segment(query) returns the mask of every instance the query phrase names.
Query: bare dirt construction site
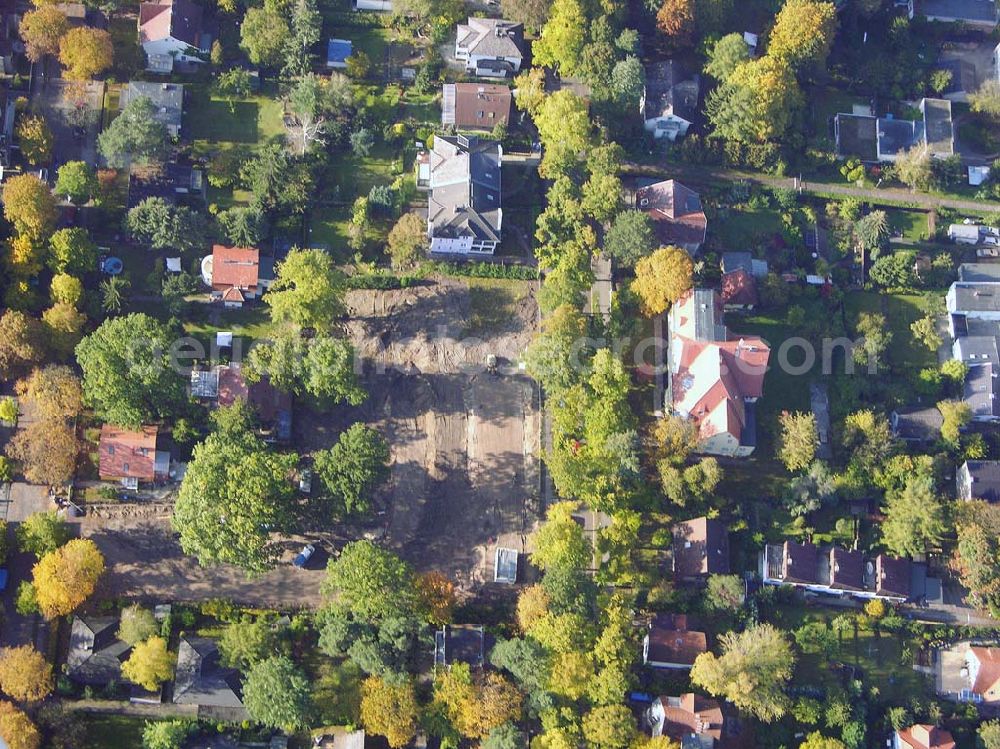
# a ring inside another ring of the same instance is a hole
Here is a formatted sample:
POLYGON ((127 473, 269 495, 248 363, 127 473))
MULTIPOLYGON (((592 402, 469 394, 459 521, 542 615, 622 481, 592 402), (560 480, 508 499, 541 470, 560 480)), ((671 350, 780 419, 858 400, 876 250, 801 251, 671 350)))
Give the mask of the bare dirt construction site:
POLYGON ((539 426, 537 386, 517 366, 534 332, 538 315, 534 283, 520 281, 443 279, 407 289, 387 291, 355 291, 348 294, 349 317, 345 328, 365 366, 362 382, 370 397, 360 409, 343 409, 332 415, 307 415, 309 429, 300 435, 303 450, 315 440, 324 445, 350 422, 360 420, 378 428, 388 438, 392 455, 391 478, 381 497, 386 542, 420 569, 438 569, 467 586, 493 580, 493 550, 499 544, 522 550, 535 521, 539 479, 538 452, 539 426), (489 355, 497 357, 499 371, 494 375, 486 370, 489 355))
POLYGON ((342 430, 359 420, 378 428, 391 444, 391 478, 375 499, 380 513, 362 528, 338 524, 332 532, 308 533, 283 543, 284 557, 276 570, 251 580, 240 569, 224 565, 202 568, 181 550, 169 522, 170 504, 96 507, 80 520, 80 535, 94 539, 106 556, 108 571, 101 583, 101 595, 185 601, 225 598, 242 603, 287 608, 318 605, 327 555, 320 551, 304 570, 295 568, 289 562, 306 541, 332 551, 360 535, 381 539, 421 570, 437 569, 452 576, 467 589, 492 580, 494 548, 499 544, 521 550, 537 519, 539 421, 536 384, 516 367, 534 331, 538 315, 533 282, 443 279, 404 290, 350 292, 344 329, 363 361, 361 383, 370 396, 359 408, 341 406, 322 414, 297 403, 292 448, 303 455, 333 444, 342 430), (499 373, 487 373, 485 363, 490 353, 498 357, 499 373))

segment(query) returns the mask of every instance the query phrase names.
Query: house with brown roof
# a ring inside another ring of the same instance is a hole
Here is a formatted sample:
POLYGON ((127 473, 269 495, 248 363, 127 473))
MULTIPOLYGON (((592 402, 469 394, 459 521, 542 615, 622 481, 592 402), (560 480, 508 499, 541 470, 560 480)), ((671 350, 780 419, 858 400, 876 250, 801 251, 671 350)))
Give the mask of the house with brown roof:
POLYGON ((99 475, 102 480, 118 480, 126 487, 133 489, 138 488, 139 483, 153 483, 167 480, 169 476, 170 456, 169 452, 157 450, 157 440, 158 430, 157 426, 143 426, 140 430, 132 431, 105 424, 102 428, 98 447, 99 467, 99 475))
POLYGON ((892 749, 953 749, 957 746, 951 734, 947 731, 928 724, 917 724, 894 732, 892 742, 892 749))
POLYGON ((191 372, 190 389, 192 397, 227 408, 240 400, 248 403, 256 416, 259 434, 265 441, 288 442, 291 438, 292 416, 292 396, 272 385, 268 376, 264 375, 258 382, 249 383, 245 380, 240 364, 233 363, 226 365, 219 365, 207 370, 195 370, 191 372))
POLYGON ((760 574, 765 585, 791 585, 815 592, 839 596, 849 596, 862 599, 877 598, 898 602, 902 602, 922 594, 914 591, 912 563, 908 560, 880 554, 868 559, 859 551, 832 547, 821 549, 811 543, 798 543, 787 540, 781 544, 766 544, 760 555, 760 574))
POLYGON ((660 696, 653 701, 643 717, 653 737, 665 736, 680 743, 682 747, 692 746, 701 749, 712 749, 722 737, 724 722, 724 717, 718 701, 691 692, 677 696, 660 696))
POLYGON ((672 669, 690 669, 698 655, 707 652, 707 639, 704 632, 692 631, 688 629, 688 619, 686 615, 675 615, 667 614, 654 617, 643 640, 643 663, 651 668, 672 669))
POLYGON ((508 125, 511 113, 513 98, 510 87, 500 84, 457 83, 442 85, 442 126, 455 126, 458 130, 486 130, 491 131, 500 123, 508 125))
POLYGON ((145 2, 140 4, 138 23, 139 40, 147 57, 147 71, 170 74, 178 63, 188 66, 197 65, 206 62, 211 43, 209 35, 203 33, 203 8, 189 0, 159 0, 155 2, 145 2))
POLYGON ((743 310, 748 311, 753 310, 759 301, 756 280, 752 274, 746 268, 740 268, 734 271, 723 273, 721 278, 720 293, 725 310, 743 310))
POLYGON ((667 359, 669 373, 666 403, 674 413, 692 421, 698 428, 698 452, 706 454, 741 457, 752 453, 756 445, 755 401, 763 394, 763 386, 770 350, 763 340, 755 336, 731 334, 724 324, 721 297, 712 289, 693 289, 674 304, 669 313, 667 359))
POLYGON ((215 244, 212 254, 203 258, 201 266, 203 281, 213 289, 211 298, 221 301, 226 308, 241 308, 246 301, 258 298, 273 280, 273 262, 261 261, 259 249, 253 248, 229 247, 215 244))
POLYGON ((653 221, 658 239, 662 244, 677 246, 693 254, 699 250, 707 236, 707 219, 703 209, 699 194, 675 180, 666 180, 640 186, 636 194, 636 207, 647 214, 653 221))
POLYGON ((702 579, 713 574, 729 574, 729 540, 727 528, 721 520, 699 517, 673 526, 673 548, 672 565, 675 579, 689 581, 702 579))

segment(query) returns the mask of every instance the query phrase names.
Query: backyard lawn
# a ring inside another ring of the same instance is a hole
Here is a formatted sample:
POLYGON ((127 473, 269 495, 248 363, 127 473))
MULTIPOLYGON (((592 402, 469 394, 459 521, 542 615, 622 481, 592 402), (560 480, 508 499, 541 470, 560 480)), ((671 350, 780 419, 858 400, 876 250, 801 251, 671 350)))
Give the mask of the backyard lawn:
POLYGON ((211 90, 210 85, 200 84, 188 84, 188 103, 185 109, 185 129, 188 137, 194 141, 195 152, 200 155, 234 144, 255 144, 262 143, 284 136, 283 111, 275 83, 264 83, 260 93, 249 98, 229 100, 211 90))
POLYGON ((768 244, 773 236, 781 233, 783 225, 780 213, 776 210, 767 208, 748 209, 726 209, 714 220, 709 221, 708 243, 712 247, 722 251, 750 249, 768 244))
POLYGON ((907 294, 881 294, 874 292, 856 291, 846 296, 845 303, 849 323, 853 328, 861 312, 874 312, 884 314, 893 337, 888 349, 890 365, 899 371, 911 372, 937 364, 936 354, 914 340, 910 328, 911 324, 925 315, 934 303, 933 295, 907 294))
POLYGON ((80 714, 79 718, 85 725, 85 744, 79 749, 105 749, 110 746, 119 749, 143 749, 142 731, 146 721, 143 717, 92 714, 80 714))

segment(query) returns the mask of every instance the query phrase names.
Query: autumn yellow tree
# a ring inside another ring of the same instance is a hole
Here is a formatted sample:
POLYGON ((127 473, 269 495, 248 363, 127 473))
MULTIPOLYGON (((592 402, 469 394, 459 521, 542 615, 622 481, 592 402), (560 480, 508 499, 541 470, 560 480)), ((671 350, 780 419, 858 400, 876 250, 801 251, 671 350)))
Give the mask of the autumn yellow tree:
POLYGON ((41 734, 25 713, 18 709, 10 702, 0 701, 0 737, 6 744, 9 749, 38 749, 41 745, 41 734))
POLYGON ((52 667, 42 654, 29 645, 0 649, 0 690, 13 699, 22 702, 33 702, 43 699, 51 693, 54 687, 52 667))
POLYGON ((389 682, 374 676, 363 681, 361 691, 360 714, 361 722, 367 732, 386 737, 391 749, 400 749, 408 744, 416 735, 418 712, 418 706, 414 687, 410 681, 389 682))
POLYGON ((715 130, 715 134, 728 140, 750 143, 776 139, 783 135, 789 126, 796 111, 802 104, 803 98, 792 68, 786 60, 770 55, 766 55, 739 64, 723 84, 712 91, 706 101, 706 113, 715 130))
POLYGON ((664 0, 656 16, 657 27, 667 38, 673 47, 681 47, 689 45, 692 41, 695 28, 695 0, 664 0))
POLYGON ((149 691, 153 691, 172 677, 176 658, 167 650, 167 642, 163 637, 154 636, 135 645, 129 658, 122 665, 122 675, 127 679, 149 691))
POLYGON ((25 45, 25 54, 31 62, 38 62, 46 55, 53 55, 59 53, 59 42, 69 29, 68 17, 53 4, 39 7, 24 14, 19 29, 21 37, 25 45))
POLYGON ((70 614, 93 593, 97 583, 105 568, 104 558, 94 542, 88 539, 76 539, 43 557, 33 568, 33 580, 39 608, 46 620, 70 614))
POLYGON ((452 613, 457 600, 455 583, 440 571, 431 571, 418 576, 417 583, 422 605, 427 613, 427 620, 432 624, 441 626, 452 621, 452 613))
POLYGON ((457 663, 437 674, 434 687, 434 700, 442 709, 455 729, 466 738, 484 738, 495 728, 509 721, 516 721, 521 715, 522 695, 512 683, 495 671, 473 677, 469 664, 457 663))
POLYGON ((35 412, 42 420, 74 418, 82 411, 82 389, 80 380, 70 367, 61 365, 49 365, 34 370, 29 377, 20 380, 15 384, 15 389, 20 398, 31 404, 35 412))
POLYGON ((639 260, 635 268, 635 279, 632 284, 632 289, 639 297, 643 313, 648 316, 653 316, 664 312, 687 291, 692 288, 693 263, 689 255, 682 249, 670 246, 661 248, 650 255, 639 260))
POLYGON ((16 134, 19 140, 22 155, 29 164, 36 166, 51 162, 54 136, 43 117, 36 115, 24 115, 19 119, 16 129, 16 134))
POLYGON ((43 312, 42 320, 49 337, 49 343, 52 350, 63 360, 71 358, 75 348, 82 338, 87 319, 86 315, 82 312, 78 311, 74 305, 63 302, 58 302, 43 312))
POLYGON ((518 599, 516 615, 518 625, 522 633, 527 633, 531 630, 535 623, 549 612, 550 598, 545 589, 540 585, 536 584, 525 588, 521 593, 518 599))
POLYGON ((13 224, 17 233, 29 236, 37 241, 44 241, 52 231, 57 215, 56 202, 47 184, 33 174, 23 174, 5 181, 3 185, 3 206, 5 218, 13 224))
POLYGON ((20 462, 25 477, 30 483, 46 485, 60 485, 65 483, 72 477, 79 449, 79 443, 73 429, 64 423, 48 421, 35 421, 23 429, 19 429, 10 440, 5 448, 7 456, 20 462))
POLYGON ((8 251, 6 259, 6 264, 12 275, 22 279, 26 279, 35 276, 41 271, 43 264, 43 245, 29 235, 18 235, 11 238, 8 243, 8 251))
POLYGON ((66 69, 65 77, 71 80, 89 80, 110 68, 113 62, 113 44, 109 32, 89 27, 78 27, 72 29, 61 38, 59 49, 59 60, 66 69))
POLYGON ((769 56, 785 61, 795 70, 804 65, 822 66, 825 62, 833 42, 837 26, 836 10, 833 3, 816 0, 787 0, 778 14, 769 38, 767 52, 769 56))

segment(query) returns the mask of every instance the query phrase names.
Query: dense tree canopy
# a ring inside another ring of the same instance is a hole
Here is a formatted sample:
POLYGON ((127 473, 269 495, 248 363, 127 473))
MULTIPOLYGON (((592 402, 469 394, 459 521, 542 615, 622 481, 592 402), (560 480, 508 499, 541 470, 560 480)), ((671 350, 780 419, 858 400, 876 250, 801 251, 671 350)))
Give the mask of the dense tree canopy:
POLYGON ((41 745, 41 734, 25 713, 15 707, 12 703, 5 701, 0 701, 0 736, 4 741, 9 749, 38 749, 41 745))
POLYGON ((247 710, 255 721, 271 727, 292 731, 307 725, 311 703, 310 699, 311 689, 309 681, 288 657, 276 654, 253 665, 248 672, 243 685, 243 698, 247 710))
POLYGON ((801 93, 791 68, 785 61, 769 56, 764 56, 739 64, 719 87, 712 91, 706 101, 706 113, 717 134, 725 139, 748 143, 777 139, 786 131, 801 103, 801 93))
POLYGON ((54 679, 51 665, 42 654, 29 645, 25 645, 18 647, 7 647, 0 650, 0 691, 18 702, 33 702, 43 699, 51 693, 54 687, 54 679))
POLYGON ((33 567, 33 582, 40 611, 45 618, 49 619, 70 614, 92 594, 105 567, 103 556, 92 540, 74 539, 54 551, 47 554, 33 567))
POLYGON ((375 430, 359 423, 353 425, 340 435, 334 446, 315 455, 315 469, 332 502, 334 514, 364 514, 372 509, 372 493, 388 475, 389 447, 384 438, 375 430))
POLYGON ((413 571, 409 565, 390 551, 381 548, 366 540, 351 543, 344 547, 339 557, 329 563, 324 589, 337 603, 347 608, 356 618, 370 620, 394 616, 411 617, 417 611, 419 598, 413 571))
POLYGON ((816 0, 788 0, 781 8, 769 36, 768 55, 787 62, 795 69, 808 65, 820 67, 824 65, 833 42, 837 26, 836 8, 833 3, 816 0))
POLYGON ((635 269, 635 279, 632 284, 632 289, 640 299, 643 313, 652 316, 664 312, 686 292, 692 287, 693 262, 687 252, 677 247, 663 247, 637 261, 635 269))
POLYGON ((71 80, 87 81, 94 78, 111 67, 113 61, 114 47, 110 33, 106 30, 83 26, 69 29, 59 42, 59 60, 65 68, 65 77, 71 80))
POLYGON ((55 200, 47 184, 34 174, 23 174, 6 179, 3 184, 3 206, 5 218, 12 223, 17 233, 30 238, 34 241, 42 241, 50 235, 55 224, 57 212, 55 200))
POLYGON ((25 53, 29 60, 36 63, 41 61, 44 56, 58 54, 61 40, 69 29, 69 22, 67 16, 54 4, 43 4, 33 10, 26 12, 22 18, 19 28, 19 33, 25 45, 25 53))
POLYGON ((297 250, 293 249, 277 267, 275 279, 265 300, 270 307, 273 319, 278 322, 289 322, 326 331, 343 310, 342 301, 344 278, 334 265, 330 254, 321 250, 297 250))
POLYGON ((153 691, 172 678, 174 671, 175 657, 167 650, 167 642, 162 636, 153 636, 136 644, 132 649, 128 659, 121 664, 122 676, 126 679, 141 686, 148 691, 153 691))

